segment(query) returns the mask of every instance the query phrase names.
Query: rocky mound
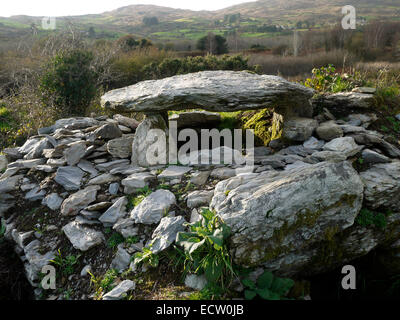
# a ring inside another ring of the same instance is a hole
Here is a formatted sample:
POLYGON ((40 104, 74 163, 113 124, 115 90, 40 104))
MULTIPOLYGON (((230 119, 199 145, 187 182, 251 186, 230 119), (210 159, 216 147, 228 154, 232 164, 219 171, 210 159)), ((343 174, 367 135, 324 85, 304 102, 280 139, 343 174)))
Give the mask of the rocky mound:
MULTIPOLYGON (((78 260, 70 272, 64 272, 59 284, 69 289, 68 296, 75 299, 88 299, 94 297, 89 274, 105 274, 110 268, 120 271, 120 284, 102 298, 107 299, 121 299, 126 292, 135 292, 136 283, 130 279, 124 279, 124 272, 129 269, 140 277, 148 270, 137 268, 132 261, 133 254, 146 247, 154 253, 163 252, 173 244, 178 233, 187 229, 186 222, 198 221, 200 208, 209 208, 215 211, 233 231, 230 240, 231 255, 237 264, 248 267, 261 267, 277 274, 296 278, 324 272, 345 264, 374 250, 391 258, 395 268, 400 246, 400 213, 397 208, 400 197, 400 149, 384 140, 383 135, 368 129, 375 116, 371 114, 352 114, 344 120, 336 120, 328 111, 314 118, 291 124, 291 131, 297 138, 297 144, 277 148, 262 147, 247 151, 244 157, 255 156, 255 166, 250 168, 238 165, 164 166, 146 167, 132 161, 140 156, 146 131, 161 123, 148 121, 158 115, 148 116, 139 126, 131 119, 116 114, 113 120, 105 117, 60 119, 53 127, 41 130, 39 135, 31 138, 20 148, 4 150, 5 156, 0 157, 1 168, 4 172, 0 178, 0 210, 6 238, 14 241, 16 251, 24 263, 27 277, 39 298, 44 292, 39 287, 41 269, 51 260, 74 257, 78 260)), ((203 279, 190 276, 185 285, 198 289, 203 279)), ((65 299, 65 292, 61 294, 54 293, 50 299, 65 299)))

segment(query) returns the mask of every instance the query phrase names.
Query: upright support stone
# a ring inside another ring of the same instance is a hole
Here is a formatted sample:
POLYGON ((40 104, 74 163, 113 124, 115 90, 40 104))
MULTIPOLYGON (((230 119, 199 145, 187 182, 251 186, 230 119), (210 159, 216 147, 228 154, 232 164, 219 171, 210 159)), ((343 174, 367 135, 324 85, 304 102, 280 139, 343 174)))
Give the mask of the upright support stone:
POLYGON ((132 165, 145 167, 154 166, 160 164, 166 164, 168 161, 168 138, 169 132, 167 123, 165 119, 165 114, 151 113, 147 113, 144 120, 137 128, 132 147, 132 165))

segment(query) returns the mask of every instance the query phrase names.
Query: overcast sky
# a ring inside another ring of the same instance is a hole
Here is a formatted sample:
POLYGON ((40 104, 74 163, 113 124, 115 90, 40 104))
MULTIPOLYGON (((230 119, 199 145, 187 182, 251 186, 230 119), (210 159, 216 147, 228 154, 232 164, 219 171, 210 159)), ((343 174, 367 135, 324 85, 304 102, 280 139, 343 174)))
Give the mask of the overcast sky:
POLYGON ((0 9, 0 16, 7 17, 13 15, 48 16, 59 16, 76 15, 100 13, 116 9, 125 6, 135 4, 151 4, 169 7, 196 10, 215 10, 220 9, 237 4, 252 1, 250 0, 164 0, 90 0, 3 0, 0 9))

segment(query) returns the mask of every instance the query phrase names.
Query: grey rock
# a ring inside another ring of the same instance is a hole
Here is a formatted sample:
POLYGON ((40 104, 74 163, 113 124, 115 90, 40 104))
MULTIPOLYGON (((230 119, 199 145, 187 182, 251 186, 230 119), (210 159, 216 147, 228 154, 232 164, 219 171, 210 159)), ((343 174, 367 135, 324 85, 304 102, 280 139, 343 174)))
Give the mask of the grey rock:
POLYGON ((20 175, 16 176, 10 177, 0 180, 0 194, 9 192, 14 191, 18 189, 18 182, 24 177, 23 175, 20 175))
POLYGON ((125 187, 124 192, 126 194, 131 194, 135 192, 139 189, 141 189, 147 186, 149 186, 150 182, 156 179, 157 178, 153 175, 147 172, 142 172, 144 173, 139 173, 133 174, 128 177, 121 182, 124 187, 125 187))
POLYGON ((322 104, 330 110, 340 110, 349 112, 349 110, 356 109, 368 109, 374 107, 375 103, 374 95, 361 93, 349 92, 343 92, 324 96, 318 98, 318 104, 322 104))
POLYGON ((214 194, 214 193, 213 189, 212 191, 196 191, 192 192, 188 195, 187 202, 187 206, 190 208, 196 208, 202 206, 208 206, 210 203, 214 194))
POLYGON ((113 226, 117 221, 127 215, 126 207, 128 203, 128 201, 127 197, 121 197, 98 219, 107 227, 113 226))
POLYGON ((59 209, 60 209, 61 206, 63 201, 63 197, 62 199, 57 193, 51 193, 43 199, 42 204, 48 206, 51 210, 55 211, 59 209))
POLYGON ((138 121, 132 118, 126 117, 122 115, 116 114, 113 117, 119 124, 129 128, 133 130, 136 130, 137 126, 138 128, 139 123, 138 121))
POLYGON ((103 296, 103 300, 120 300, 124 298, 128 292, 134 290, 135 288, 135 284, 133 281, 129 280, 124 280, 126 281, 123 281, 116 287, 108 293, 103 296))
POLYGON ((81 160, 77 165, 80 169, 90 174, 91 178, 97 177, 99 173, 95 168, 92 163, 86 160, 81 160))
POLYGON ((69 166, 73 166, 77 165, 84 156, 85 156, 87 148, 86 147, 86 143, 82 141, 78 142, 75 142, 69 145, 67 149, 64 152, 64 156, 69 166))
POLYGON ((394 117, 399 121, 400 121, 400 114, 399 114, 394 117))
POLYGON ((330 141, 336 138, 344 137, 343 136, 343 132, 342 128, 333 121, 329 121, 321 124, 316 130, 316 132, 319 138, 326 141, 330 141))
POLYGON ((37 142, 29 152, 24 157, 24 159, 29 160, 40 158, 42 157, 44 149, 45 150, 52 146, 47 138, 44 138, 37 142))
POLYGON ((84 210, 91 212, 102 211, 108 209, 112 206, 112 203, 110 202, 105 201, 103 202, 96 203, 94 204, 89 206, 84 210))
POLYGON ((100 123, 96 120, 92 118, 84 117, 80 117, 78 118, 73 118, 63 119, 57 120, 54 126, 55 131, 56 130, 61 129, 67 129, 72 130, 79 129, 83 129, 95 126, 99 124, 100 123))
POLYGON ((162 172, 158 177, 159 180, 164 180, 169 181, 174 180, 176 179, 181 180, 185 174, 189 173, 192 169, 191 167, 175 166, 170 166, 162 172))
POLYGON ((194 173, 193 173, 191 177, 190 182, 195 185, 200 186, 205 185, 210 175, 211 171, 199 171, 194 173))
POLYGON ((369 149, 365 149, 362 153, 362 157, 366 163, 371 163, 375 164, 380 163, 388 163, 392 161, 387 157, 374 151, 369 149))
POLYGON ((166 164, 168 155, 168 147, 166 144, 168 141, 168 136, 169 134, 167 125, 163 117, 157 113, 153 115, 147 115, 143 121, 138 127, 132 145, 132 166, 138 166, 147 167, 159 164, 166 164), (157 153, 163 155, 161 162, 163 163, 155 163, 159 159, 154 159, 154 156, 149 152, 155 144, 158 148, 157 153), (154 135, 149 134, 151 131, 154 135), (161 142, 165 139, 165 143, 161 142))
POLYGON ((132 86, 111 91, 105 94, 101 99, 102 106, 108 109, 117 110, 128 112, 182 110, 188 109, 188 107, 202 109, 209 111, 224 111, 249 110, 271 107, 283 109, 289 107, 303 116, 312 116, 312 110, 309 102, 315 91, 297 84, 289 82, 279 77, 264 75, 259 75, 247 72, 221 71, 206 71, 178 76, 155 81, 144 81, 132 86))
POLYGON ((116 255, 111 264, 111 268, 114 269, 119 270, 117 271, 122 272, 128 268, 130 263, 131 257, 127 251, 123 248, 123 245, 119 245, 118 248, 116 255))
POLYGON ((5 155, 1 155, 0 153, 0 172, 7 168, 8 162, 7 157, 5 155))
POLYGON ((33 286, 37 286, 36 283, 39 279, 38 278, 39 273, 41 272, 43 267, 49 264, 51 259, 52 261, 55 257, 55 254, 51 251, 44 254, 40 254, 41 248, 41 244, 39 240, 34 240, 25 247, 24 250, 26 261, 25 268, 27 277, 30 282, 33 286))
POLYGON ((205 276, 204 275, 198 276, 199 275, 188 274, 185 279, 185 286, 192 289, 200 291, 204 289, 205 288, 207 284, 207 280, 205 276))
POLYGON ((106 173, 101 175, 100 175, 92 179, 88 182, 88 185, 101 185, 113 182, 119 181, 121 179, 117 176, 115 176, 111 174, 106 173))
POLYGON ((396 160, 395 162, 384 164, 377 164, 365 172, 360 173, 361 178, 365 186, 365 199, 369 207, 373 209, 383 207, 393 210, 398 210, 398 204, 400 200, 400 161, 396 160))
POLYGON ((308 149, 315 150, 321 150, 325 143, 324 141, 319 140, 314 137, 311 137, 311 138, 304 142, 303 146, 308 149))
POLYGON ((42 190, 39 186, 34 188, 25 195, 25 198, 26 200, 34 202, 34 201, 43 200, 46 195, 46 190, 42 190))
POLYGON ((135 220, 136 223, 143 224, 155 224, 160 222, 163 216, 167 214, 171 206, 175 204, 176 200, 175 195, 171 192, 167 190, 157 190, 148 196, 137 206, 132 210, 131 214, 131 218, 135 220))
POLYGON ((75 249, 85 252, 94 247, 101 244, 104 240, 104 236, 101 232, 90 229, 81 225, 74 221, 61 228, 62 230, 71 243, 75 249))
POLYGON ((107 145, 107 150, 113 157, 118 158, 124 159, 125 158, 129 158, 132 154, 132 144, 134 139, 134 135, 125 135, 121 138, 114 139, 109 141, 107 145))
POLYGON ((90 265, 86 265, 81 271, 80 275, 82 276, 80 277, 85 277, 89 275, 89 272, 93 271, 92 270, 90 265))
POLYGON ((347 157, 344 153, 340 152, 330 151, 320 151, 322 152, 317 152, 313 154, 312 154, 311 158, 314 159, 315 159, 320 162, 326 161, 335 162, 341 162, 346 160, 348 158, 347 157))
POLYGON ((365 87, 357 87, 352 90, 352 92, 368 94, 375 94, 377 90, 375 89, 377 88, 365 87))
POLYGON ((161 221, 159 225, 154 232, 152 236, 151 246, 151 250, 155 255, 165 250, 171 246, 175 240, 178 233, 185 230, 184 222, 185 224, 186 220, 181 216, 177 217, 164 217, 161 221))
POLYGON ((138 227, 136 225, 134 220, 130 218, 126 218, 128 219, 120 219, 115 225, 114 223, 113 229, 120 233, 125 239, 138 235, 139 231, 138 227))
POLYGON ((117 160, 109 162, 98 164, 96 165, 96 169, 102 172, 109 172, 114 169, 119 168, 124 168, 130 165, 130 161, 125 159, 120 159, 122 160, 117 160))
POLYGON ((217 126, 221 121, 221 115, 218 113, 213 113, 205 111, 195 111, 191 112, 185 112, 177 114, 172 115, 169 119, 170 122, 175 121, 177 124, 177 128, 179 129, 183 128, 202 127, 202 126, 207 127, 217 126))
MULTIPOLYGON (((324 239, 325 233, 333 227, 339 232, 352 226, 362 206, 364 186, 358 174, 348 162, 332 163, 325 162, 310 166, 289 171, 242 175, 219 183, 216 187, 215 194, 210 207, 215 210, 232 230, 231 247, 235 262, 244 265, 271 267, 271 271, 278 271, 267 263, 276 255, 280 256, 282 251, 272 255, 267 255, 276 249, 303 255, 303 248, 324 239)), ((293 260, 290 269, 294 274, 304 267, 303 259, 293 260)), ((312 258, 306 254, 308 266, 312 264, 312 258)))
POLYGON ((369 132, 361 133, 362 132, 354 134, 351 135, 358 144, 369 146, 369 147, 374 146, 380 149, 385 152, 388 156, 395 158, 399 158, 400 156, 400 150, 396 147, 384 140, 378 135, 374 133, 369 132))
POLYGON ((312 135, 315 130, 318 126, 318 122, 316 120, 307 118, 294 117, 289 119, 284 122, 284 130, 283 135, 285 139, 292 141, 303 142, 309 139, 312 135))
POLYGON ((23 155, 25 155, 32 151, 35 147, 40 141, 42 139, 38 138, 29 138, 24 144, 24 145, 19 148, 18 147, 18 152, 23 155))
POLYGON ((119 138, 122 136, 122 132, 121 131, 118 127, 117 125, 110 123, 102 126, 101 127, 94 131, 93 135, 97 138, 105 139, 109 140, 112 139, 119 138))
POLYGON ((70 191, 79 190, 81 186, 82 181, 84 174, 84 172, 80 169, 76 167, 60 167, 57 171, 56 175, 54 179, 57 183, 64 187, 65 190, 70 191))
POLYGON ((342 138, 337 138, 333 140, 326 144, 323 148, 323 150, 327 151, 340 152, 346 155, 346 157, 351 157, 355 155, 361 151, 362 147, 356 144, 355 140, 351 137, 344 137, 342 138))
POLYGON ((101 188, 97 186, 90 186, 71 195, 62 203, 61 210, 61 214, 65 216, 72 216, 77 215, 79 211, 85 208, 92 203, 96 201, 97 193, 101 188))
POLYGON ((42 165, 46 163, 46 160, 44 159, 34 159, 30 160, 18 160, 15 162, 9 164, 7 168, 30 169, 37 167, 38 165, 42 165))
POLYGON ((110 183, 109 189, 109 193, 112 195, 117 195, 119 191, 119 187, 120 187, 119 183, 112 183, 111 185, 110 183))
POLYGON ((236 174, 237 174, 235 169, 222 167, 223 168, 217 168, 212 171, 210 175, 212 178, 221 179, 221 180, 230 178, 236 176, 236 174))

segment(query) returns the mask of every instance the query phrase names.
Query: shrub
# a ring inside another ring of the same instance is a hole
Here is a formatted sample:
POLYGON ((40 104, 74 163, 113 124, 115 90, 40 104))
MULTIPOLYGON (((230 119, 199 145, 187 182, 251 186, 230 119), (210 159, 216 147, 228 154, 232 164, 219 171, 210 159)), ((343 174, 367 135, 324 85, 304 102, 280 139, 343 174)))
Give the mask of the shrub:
POLYGON ((90 67, 93 60, 93 53, 78 49, 61 53, 51 60, 44 74, 41 79, 41 83, 40 87, 44 100, 48 104, 53 104, 62 114, 69 115, 80 116, 84 115, 87 108, 96 94, 96 72, 90 67))
POLYGON ((336 68, 332 65, 328 65, 330 66, 320 68, 318 69, 316 68, 312 70, 313 78, 306 79, 305 86, 312 88, 320 92, 329 92, 336 93, 346 91, 350 91, 356 87, 363 84, 360 73, 356 72, 352 75, 336 73, 336 68))
POLYGON ((190 273, 200 275, 204 274, 208 282, 219 286, 223 288, 230 282, 235 274, 227 245, 227 241, 230 235, 230 230, 216 214, 209 210, 203 210, 200 221, 193 223, 189 225, 190 232, 180 232, 177 236, 177 245, 183 249, 176 248, 184 260, 184 274, 190 273))
POLYGON ((247 70, 255 72, 258 72, 258 66, 249 66, 248 59, 240 55, 231 56, 227 55, 220 57, 212 55, 203 56, 180 58, 169 58, 165 59, 160 63, 150 63, 143 68, 143 72, 147 79, 159 79, 176 75, 211 70, 229 70, 238 71, 247 70))

